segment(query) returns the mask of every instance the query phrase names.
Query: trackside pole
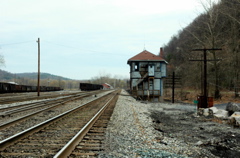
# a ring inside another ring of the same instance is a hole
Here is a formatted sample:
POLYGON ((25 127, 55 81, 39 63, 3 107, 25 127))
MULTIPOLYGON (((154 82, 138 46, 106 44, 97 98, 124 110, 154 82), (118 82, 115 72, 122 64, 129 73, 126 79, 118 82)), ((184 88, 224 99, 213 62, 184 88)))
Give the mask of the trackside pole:
POLYGON ((38 77, 37 90, 38 94, 37 92, 37 96, 40 96, 40 39, 39 37, 37 41, 38 45, 38 77))

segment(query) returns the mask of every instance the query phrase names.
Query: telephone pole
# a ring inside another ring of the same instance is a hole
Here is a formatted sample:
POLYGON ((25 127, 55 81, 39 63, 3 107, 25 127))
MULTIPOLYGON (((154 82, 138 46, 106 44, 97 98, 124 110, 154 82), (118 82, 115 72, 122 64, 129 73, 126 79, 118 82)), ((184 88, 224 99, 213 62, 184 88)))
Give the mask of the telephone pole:
POLYGON ((174 99, 175 89, 175 72, 173 72, 172 77, 172 103, 174 103, 174 99))
POLYGON ((222 50, 223 49, 215 48, 209 49, 203 48, 205 49, 194 49, 191 51, 203 51, 203 61, 202 59, 198 60, 195 60, 193 59, 189 61, 202 61, 204 62, 204 66, 203 81, 203 100, 201 102, 201 108, 208 108, 208 102, 207 87, 207 61, 219 61, 217 60, 207 60, 207 51, 213 50, 212 51, 218 50, 222 50))
POLYGON ((175 74, 174 70, 171 77, 171 74, 170 76, 166 78, 166 81, 167 87, 172 88, 172 103, 176 102, 175 101, 175 96, 174 98, 175 94, 175 88, 180 88, 179 87, 180 83, 180 79, 182 79, 180 77, 176 77, 175 74), (176 86, 177 84, 177 87, 176 86))
POLYGON ((37 93, 38 91, 37 95, 40 96, 40 39, 39 37, 37 41, 38 45, 38 78, 37 89, 37 93))

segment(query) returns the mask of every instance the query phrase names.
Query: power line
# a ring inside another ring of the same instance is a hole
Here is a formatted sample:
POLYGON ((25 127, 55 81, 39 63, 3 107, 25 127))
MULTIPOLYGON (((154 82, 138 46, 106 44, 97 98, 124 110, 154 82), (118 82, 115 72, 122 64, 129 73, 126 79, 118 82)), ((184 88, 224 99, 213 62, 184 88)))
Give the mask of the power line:
POLYGON ((119 55, 123 56, 124 55, 128 56, 130 55, 123 54, 119 54, 106 52, 93 50, 88 49, 84 49, 71 46, 67 45, 61 44, 56 43, 43 40, 45 41, 42 42, 45 42, 49 44, 55 45, 63 47, 75 49, 83 51, 87 51, 91 52, 104 54, 111 55, 119 55))
POLYGON ((52 42, 50 42, 45 40, 42 42, 45 42, 52 45, 57 45, 58 46, 70 48, 78 49, 78 48, 70 46, 65 45, 52 42))
MULTIPOLYGON (((130 56, 126 54, 122 54, 112 53, 100 51, 88 49, 84 49, 71 46, 57 43, 52 42, 44 40, 40 41, 46 43, 53 45, 64 47, 73 49, 77 49, 78 50, 91 52, 96 53, 101 53, 102 56, 102 54, 111 55, 115 55, 126 56, 130 56)), ((7 46, 16 45, 30 43, 34 42, 34 40, 30 40, 32 41, 25 41, 13 43, 6 43, 0 44, 0 49, 1 47, 2 46, 7 46)))
MULTIPOLYGON (((52 42, 46 41, 45 40, 42 42, 46 42, 50 44, 59 46, 64 47, 76 49, 86 51, 88 51, 100 53, 105 53, 107 52, 96 51, 96 50, 82 49, 80 47, 80 49, 76 47, 65 45, 52 42)), ((110 54, 110 53, 109 52, 109 54, 110 54)))
POLYGON ((0 46, 16 45, 21 44, 29 43, 33 42, 33 40, 31 41, 26 41, 22 42, 10 43, 0 44, 0 46))

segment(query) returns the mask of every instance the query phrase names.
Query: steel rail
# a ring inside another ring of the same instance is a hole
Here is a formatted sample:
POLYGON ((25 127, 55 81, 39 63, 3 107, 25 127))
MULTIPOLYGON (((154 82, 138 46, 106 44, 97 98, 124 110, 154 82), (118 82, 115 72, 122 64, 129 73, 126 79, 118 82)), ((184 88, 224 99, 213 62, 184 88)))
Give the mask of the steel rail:
POLYGON ((62 94, 64 95, 46 95, 37 97, 35 96, 30 96, 24 95, 26 96, 22 95, 24 96, 13 96, 10 98, 4 98, 0 99, 0 104, 6 104, 18 102, 22 101, 35 100, 45 99, 57 97, 61 96, 65 96, 67 94, 62 94))
MULTIPOLYGON (((60 105, 64 104, 68 102, 73 101, 77 99, 79 98, 74 99, 70 100, 69 100, 62 102, 58 103, 54 103, 56 104, 51 106, 37 111, 24 116, 17 119, 11 121, 4 124, 1 124, 0 126, 0 130, 7 127, 11 126, 11 125, 26 119, 37 114, 42 112, 53 108, 60 105)), ((80 96, 80 98, 82 97, 86 97, 84 96, 80 96)), ((85 95, 88 96, 89 96, 89 94, 85 95)))
MULTIPOLYGON (((64 104, 68 102, 73 101, 82 97, 86 97, 91 95, 96 93, 94 93, 90 92, 86 94, 85 92, 85 95, 79 94, 79 98, 77 98, 73 99, 58 103, 49 107, 45 108, 29 114, 19 118, 3 124, 0 124, 0 130, 5 128, 11 126, 11 125, 24 120, 33 116, 44 111, 51 109, 60 105, 64 104)), ((47 101, 41 101, 44 103, 47 101)), ((68 97, 70 96, 66 96, 64 97, 68 97)))
MULTIPOLYGON (((66 96, 73 95, 80 93, 82 93, 82 91, 77 92, 62 94, 52 94, 54 95, 45 94, 41 96, 37 97, 38 96, 28 95, 23 95, 19 96, 19 95, 14 97, 13 95, 10 99, 9 97, 8 95, 6 98, 0 98, 0 104, 5 104, 17 102, 21 101, 32 100, 36 100, 34 99, 38 100, 43 99, 54 98, 64 96, 62 97, 66 96)), ((51 92, 47 92, 45 93, 49 93, 51 92)))
MULTIPOLYGON (((23 131, 8 138, 1 141, 0 142, 0 151, 3 151, 5 148, 14 143, 20 139, 24 138, 26 136, 38 131, 42 129, 50 124, 51 124, 66 116, 71 113, 76 111, 90 103, 95 101, 99 99, 100 98, 97 98, 84 104, 78 106, 61 114, 56 116, 41 123, 34 126, 23 131)), ((103 95, 102 97, 106 96, 110 93, 103 95)))
MULTIPOLYGON (((36 104, 40 103, 47 102, 46 100, 39 100, 41 101, 37 101, 33 103, 19 104, 19 105, 4 107, 0 107, 0 110, 10 109, 23 106, 24 105, 29 105, 36 104)), ((85 94, 87 93, 83 93, 77 92, 79 93, 72 93, 65 95, 59 95, 49 96, 49 99, 55 100, 53 99, 58 99, 58 97, 64 98, 65 97, 69 97, 77 95, 85 94)), ((28 99, 31 100, 31 98, 28 99)))
POLYGON ((83 97, 88 95, 92 95, 90 94, 77 94, 79 95, 71 96, 67 96, 59 98, 46 101, 45 99, 45 101, 41 101, 33 103, 23 104, 21 106, 11 110, 5 111, 0 113, 0 117, 1 115, 2 117, 16 113, 22 112, 23 111, 30 110, 36 108, 44 106, 42 105, 47 106, 51 104, 61 103, 63 101, 67 99, 71 100, 73 99, 70 99, 75 97, 77 99, 79 97, 83 97))
POLYGON ((105 103, 105 104, 91 120, 77 133, 63 148, 53 157, 56 158, 64 158, 69 156, 75 148, 76 145, 80 143, 83 138, 93 125, 98 119, 107 107, 109 104, 117 94, 116 94, 111 98, 109 99, 107 103, 105 103))
POLYGON ((0 112, 0 116, 4 117, 5 116, 9 115, 23 111, 32 109, 37 108, 43 105, 44 103, 44 106, 48 106, 47 105, 55 103, 60 102, 63 100, 65 100, 69 98, 80 97, 86 97, 88 95, 97 94, 99 93, 92 92, 89 92, 85 93, 80 93, 80 94, 78 93, 67 96, 64 96, 60 98, 56 98, 49 100, 40 101, 32 103, 22 104, 16 106, 0 108, 0 110, 11 109, 13 110, 3 111, 5 112, 0 112), (16 109, 13 109, 14 108, 16 109))

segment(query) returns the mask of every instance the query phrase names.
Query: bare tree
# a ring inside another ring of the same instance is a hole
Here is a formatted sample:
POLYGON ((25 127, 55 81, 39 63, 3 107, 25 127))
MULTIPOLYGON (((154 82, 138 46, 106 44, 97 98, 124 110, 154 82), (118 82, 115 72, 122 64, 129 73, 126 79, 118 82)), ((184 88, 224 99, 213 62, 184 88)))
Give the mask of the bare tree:
MULTIPOLYGON (((219 22, 219 10, 215 1, 209 0, 204 0, 206 1, 201 1, 201 4, 205 11, 204 15, 202 16, 206 17, 201 20, 202 21, 198 20, 202 23, 200 25, 198 22, 198 26, 193 26, 195 27, 199 27, 195 29, 195 31, 196 32, 191 32, 193 31, 187 29, 187 30, 203 47, 208 48, 215 48, 219 46, 217 43, 218 43, 217 39, 220 37, 221 33, 220 29, 218 28, 220 27, 219 22), (198 34, 195 33, 197 32, 196 30, 200 30, 198 34)), ((213 60, 214 70, 215 76, 214 74, 215 82, 215 89, 214 96, 215 98, 219 98, 220 97, 219 84, 219 70, 217 61, 216 52, 214 51, 209 52, 212 54, 213 60)))
MULTIPOLYGON (((206 6, 203 5, 204 8, 209 17, 209 21, 205 24, 209 27, 207 27, 209 33, 209 37, 205 39, 208 39, 208 43, 212 49, 216 48, 217 44, 216 44, 217 42, 216 41, 219 35, 220 34, 221 34, 217 28, 218 25, 216 24, 219 24, 218 20, 219 16, 219 12, 218 7, 214 7, 215 4, 210 0, 208 2, 208 4, 210 5, 206 6)), ((213 56, 213 61, 215 72, 215 92, 214 97, 218 99, 219 97, 220 99, 219 82, 219 69, 217 64, 217 60, 216 53, 213 49, 211 52, 213 56)))
POLYGON ((239 14, 240 0, 222 0, 221 3, 224 4, 226 5, 224 6, 228 6, 223 10, 221 10, 221 13, 225 15, 230 19, 234 21, 239 24, 240 24, 240 21, 238 17, 235 16, 237 15, 232 13, 236 13, 238 12, 239 14))
POLYGON ((196 86, 196 80, 202 77, 196 72, 200 72, 201 64, 200 62, 191 63, 191 67, 185 59, 193 58, 198 59, 202 58, 189 50, 196 48, 221 48, 224 50, 217 52, 208 52, 208 59, 214 59, 219 58, 224 59, 220 62, 216 61, 208 62, 208 71, 211 75, 210 74, 208 78, 210 83, 209 88, 213 90, 213 94, 216 98, 220 98, 220 87, 227 88, 231 88, 235 87, 235 96, 238 96, 238 87, 240 87, 240 25, 239 21, 240 13, 240 0, 222 0, 218 3, 214 3, 210 0, 202 0, 201 3, 205 11, 205 12, 200 15, 190 24, 185 28, 180 31, 179 34, 174 36, 164 48, 166 55, 165 57, 169 63, 168 69, 174 70, 183 76, 182 78, 185 83, 185 87, 191 87, 196 86))
POLYGON ((235 97, 239 97, 238 90, 239 92, 240 80, 239 82, 240 77, 240 73, 239 69, 240 63, 239 59, 240 57, 239 55, 240 51, 240 41, 239 37, 240 33, 240 22, 239 18, 240 14, 240 0, 222 0, 222 4, 221 13, 228 21, 228 31, 229 37, 226 37, 225 46, 225 50, 230 54, 230 63, 232 63, 231 68, 233 69, 229 70, 233 75, 232 78, 233 85, 235 92, 235 97))

